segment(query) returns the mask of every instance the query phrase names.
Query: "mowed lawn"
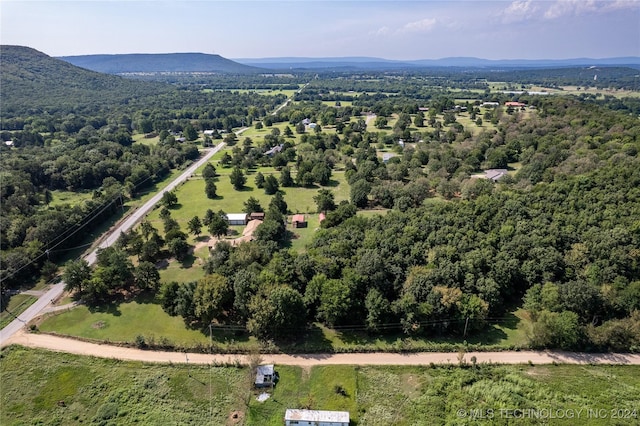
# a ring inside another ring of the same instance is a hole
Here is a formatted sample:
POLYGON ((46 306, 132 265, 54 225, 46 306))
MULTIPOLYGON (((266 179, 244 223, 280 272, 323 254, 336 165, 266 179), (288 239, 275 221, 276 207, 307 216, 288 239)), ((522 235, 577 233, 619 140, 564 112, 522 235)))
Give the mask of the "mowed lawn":
POLYGON ((306 368, 276 365, 280 380, 265 402, 257 402, 258 391, 252 387, 252 373, 247 367, 227 366, 211 366, 187 364, 166 365, 101 359, 12 346, 3 351, 0 365, 1 397, 0 425, 42 424, 194 424, 268 426, 282 425, 286 408, 349 411, 352 424, 372 426, 403 426, 457 424, 500 425, 583 425, 638 424, 640 401, 640 366, 517 365, 511 366, 480 365, 476 366, 362 366, 352 365, 318 366, 306 368), (514 418, 514 410, 524 410, 542 417, 525 416, 514 418))
POLYGON ((92 311, 86 306, 78 306, 68 311, 51 316, 40 324, 39 329, 44 332, 51 332, 91 339, 134 343, 137 336, 144 336, 147 341, 155 338, 155 343, 161 343, 161 339, 176 346, 185 347, 196 347, 200 345, 209 345, 209 337, 198 330, 193 330, 186 327, 182 317, 172 317, 165 312, 159 304, 141 298, 130 302, 111 305, 92 311))
MULTIPOLYGON (((208 199, 205 195, 205 181, 198 177, 193 177, 176 189, 175 193, 178 199, 178 205, 171 209, 171 215, 181 226, 184 231, 189 220, 197 215, 202 219, 209 208, 215 212, 222 210, 227 213, 238 213, 243 211, 245 202, 251 197, 255 197, 266 211, 273 196, 265 194, 264 190, 255 186, 255 173, 248 174, 246 186, 240 192, 234 189, 229 179, 230 168, 217 167, 218 176, 215 181, 218 197, 214 199, 208 199)), ((321 187, 315 186, 310 188, 298 187, 280 188, 287 203, 289 211, 293 213, 315 213, 317 208, 313 198, 321 187)), ((324 187, 334 193, 336 203, 349 199, 350 188, 342 172, 334 172, 329 186, 324 187)), ((147 218, 158 229, 162 229, 162 222, 159 216, 160 209, 156 208, 147 218)), ((264 169, 263 175, 274 174, 277 178, 281 174, 272 168, 264 169)))

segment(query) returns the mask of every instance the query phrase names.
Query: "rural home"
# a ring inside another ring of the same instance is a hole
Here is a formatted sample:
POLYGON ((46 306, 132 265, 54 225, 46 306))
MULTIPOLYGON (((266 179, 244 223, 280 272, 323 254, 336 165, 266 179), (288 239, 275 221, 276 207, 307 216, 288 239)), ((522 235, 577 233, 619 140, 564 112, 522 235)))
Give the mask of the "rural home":
POLYGON ((254 384, 256 388, 273 387, 275 383, 276 379, 276 375, 273 363, 268 365, 261 365, 256 368, 256 376, 254 384))
POLYGON ((499 103, 497 102, 483 102, 481 106, 486 108, 489 107, 495 107, 499 106, 499 103))
POLYGON ((505 169, 488 169, 490 170, 485 170, 485 177, 494 181, 494 182, 497 181, 506 175, 508 171, 505 169))
POLYGON ((304 215, 300 214, 298 214, 293 216, 292 220, 292 224, 293 228, 302 228, 307 226, 304 215))
POLYGON ((507 102, 506 101, 505 106, 510 107, 526 107, 526 104, 519 102, 507 102))
POLYGON ((276 154, 276 153, 280 153, 282 151, 284 144, 280 144, 273 147, 264 153, 267 156, 272 156, 276 154))
POLYGON ((348 426, 350 422, 349 412, 343 411, 326 411, 316 410, 294 409, 287 409, 285 413, 285 426, 348 426))
POLYGON ((226 215, 229 225, 246 225, 247 221, 247 214, 245 213, 230 213, 226 215))

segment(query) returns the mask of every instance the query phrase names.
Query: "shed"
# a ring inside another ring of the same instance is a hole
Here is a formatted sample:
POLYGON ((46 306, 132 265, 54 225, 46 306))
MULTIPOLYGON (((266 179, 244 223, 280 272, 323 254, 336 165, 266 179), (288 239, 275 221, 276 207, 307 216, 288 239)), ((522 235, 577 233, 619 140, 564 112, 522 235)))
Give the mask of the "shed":
POLYGON ((263 221, 265 217, 265 213, 263 212, 251 212, 249 216, 249 220, 258 220, 263 221))
POLYGON ((319 215, 319 222, 322 223, 326 218, 326 217, 325 213, 321 212, 319 215))
POLYGON ((508 171, 505 169, 488 169, 490 170, 485 170, 485 175, 487 179, 490 179, 494 181, 494 182, 499 180, 500 179, 504 176, 508 174, 508 171))
POLYGON ((383 153, 382 158, 383 159, 383 163, 388 163, 391 158, 395 157, 395 154, 389 153, 383 153))
POLYGON ((299 214, 298 214, 293 216, 292 221, 292 226, 295 228, 300 228, 308 226, 304 216, 305 215, 299 214))
POLYGON ((275 379, 276 377, 273 363, 268 365, 261 365, 256 368, 256 372, 255 387, 258 388, 273 387, 275 383, 275 379))
POLYGON ((329 411, 317 410, 295 409, 287 409, 285 413, 285 426, 348 426, 350 422, 350 417, 349 412, 343 411, 329 411))
POLYGON ((230 213, 226 215, 229 225, 246 225, 247 221, 247 214, 245 213, 230 213))
POLYGON ((279 144, 266 151, 264 154, 268 156, 272 156, 276 154, 281 152, 284 146, 284 144, 279 144))

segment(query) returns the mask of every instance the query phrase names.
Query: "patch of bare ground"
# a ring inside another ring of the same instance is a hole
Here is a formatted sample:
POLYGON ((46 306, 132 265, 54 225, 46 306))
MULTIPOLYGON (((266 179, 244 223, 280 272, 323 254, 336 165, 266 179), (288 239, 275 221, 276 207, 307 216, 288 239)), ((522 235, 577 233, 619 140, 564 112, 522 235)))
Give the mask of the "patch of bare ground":
POLYGON ((230 426, 232 425, 241 424, 243 423, 244 416, 244 412, 242 411, 234 410, 236 411, 231 412, 229 416, 226 424, 230 426))
POLYGON ((242 236, 234 239, 219 238, 213 237, 207 241, 207 245, 211 248, 215 247, 216 243, 220 241, 224 241, 229 242, 232 246, 236 246, 243 242, 247 242, 253 240, 253 234, 258 226, 263 222, 260 220, 250 220, 243 231, 242 236))

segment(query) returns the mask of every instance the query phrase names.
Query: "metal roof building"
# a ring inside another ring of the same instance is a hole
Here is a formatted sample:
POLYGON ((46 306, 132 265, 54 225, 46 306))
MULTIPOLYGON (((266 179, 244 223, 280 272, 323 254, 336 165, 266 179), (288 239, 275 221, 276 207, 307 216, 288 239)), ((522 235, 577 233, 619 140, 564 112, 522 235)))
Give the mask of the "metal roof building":
POLYGON ((275 375, 274 371, 274 367, 273 363, 268 365, 261 365, 256 368, 256 373, 255 386, 260 388, 261 387, 272 387, 274 384, 274 379, 275 375))
POLYGON ((295 409, 287 409, 285 413, 285 425, 288 426, 348 426, 350 421, 349 412, 343 411, 327 411, 317 410, 295 409))
POLYGON ((228 221, 230 225, 246 225, 247 221, 247 214, 245 213, 230 213, 226 215, 227 217, 227 221, 228 221))

